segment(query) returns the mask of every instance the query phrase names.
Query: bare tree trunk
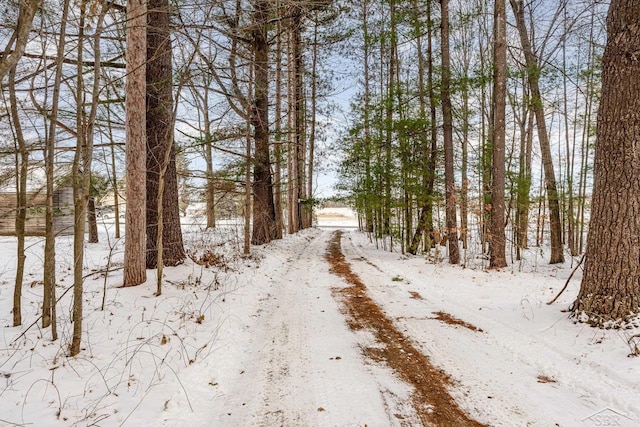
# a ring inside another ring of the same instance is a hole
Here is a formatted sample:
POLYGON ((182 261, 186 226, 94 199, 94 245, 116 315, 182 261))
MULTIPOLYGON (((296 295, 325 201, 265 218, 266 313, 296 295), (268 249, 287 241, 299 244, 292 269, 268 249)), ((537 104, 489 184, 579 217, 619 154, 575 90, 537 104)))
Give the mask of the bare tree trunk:
MULTIPOLYGON (((462 83, 461 95, 462 99, 461 116, 462 121, 461 130, 462 135, 461 148, 461 175, 460 214, 461 218, 460 237, 464 250, 468 249, 469 231, 468 219, 469 217, 469 196, 468 159, 469 145, 470 123, 471 116, 470 105, 469 83, 462 83)), ((464 41, 463 50, 463 77, 466 81, 470 81, 471 77, 469 73, 470 63, 470 58, 469 58, 471 46, 464 41)), ((470 29, 465 29, 466 34, 472 30, 470 29)))
POLYGON ((206 206, 207 228, 215 228, 216 224, 215 195, 215 179, 213 171, 213 153, 211 128, 211 124, 209 116, 208 91, 206 87, 203 96, 203 111, 204 135, 206 172, 206 206))
MULTIPOLYGON (((423 175, 423 182, 424 192, 417 227, 408 250, 412 254, 416 253, 421 242, 426 238, 426 250, 430 250, 433 240, 433 193, 435 181, 437 153, 437 104, 434 84, 433 47, 432 43, 433 27, 431 16, 431 2, 427 2, 427 36, 427 55, 426 68, 427 76, 426 89, 424 81, 425 66, 422 51, 422 37, 418 37, 417 41, 418 61, 418 77, 419 91, 420 117, 427 123, 425 92, 429 98, 429 138, 424 137, 422 154, 425 165, 425 171, 423 175)), ((419 24, 416 29, 418 34, 422 34, 422 28, 419 24)), ((418 9, 417 4, 413 7, 418 9)))
POLYGON ((29 152, 26 145, 18 110, 18 103, 16 95, 15 78, 15 65, 9 72, 9 83, 11 119, 12 119, 15 139, 16 191, 16 202, 15 229, 17 241, 17 261, 13 300, 13 327, 18 326, 22 324, 21 298, 26 257, 25 250, 25 229, 27 205, 27 181, 29 152))
POLYGON ((598 113, 597 134, 594 169, 593 203, 581 287, 572 309, 580 321, 586 321, 595 326, 604 326, 608 322, 620 323, 631 319, 640 313, 640 233, 640 223, 638 211, 640 204, 640 154, 637 149, 640 131, 640 62, 635 52, 640 52, 640 3, 634 0, 613 0, 610 5, 607 21, 607 43, 602 60, 602 96, 598 113))
POLYGON ((540 176, 540 184, 538 192, 539 196, 538 211, 537 219, 536 240, 536 246, 539 247, 543 244, 544 240, 545 221, 546 217, 545 213, 546 209, 546 188, 544 185, 544 181, 543 177, 545 172, 541 171, 540 176))
MULTIPOLYGON (((308 227, 311 227, 313 223, 313 186, 314 182, 313 178, 314 170, 316 134, 317 102, 317 87, 318 39, 318 25, 316 21, 314 28, 312 49, 311 80, 311 95, 310 99, 311 103, 310 121, 310 125, 308 145, 308 160, 307 183, 307 209, 306 213, 307 217, 306 222, 308 227)), ((316 11, 316 20, 318 15, 316 11)))
MULTIPOLYGON (((533 135, 533 115, 530 110, 530 104, 524 103, 521 116, 517 119, 520 133, 520 142, 519 167, 516 194, 516 215, 515 222, 516 228, 515 232, 516 246, 516 259, 521 260, 521 249, 528 248, 527 237, 529 222, 530 196, 531 182, 531 163, 533 135)), ((525 90, 525 97, 527 83, 523 80, 523 90, 525 90)))
POLYGON ((170 35, 170 15, 168 0, 148 0, 147 29, 146 94, 146 143, 147 147, 146 168, 146 268, 156 268, 158 259, 158 229, 162 228, 163 263, 168 266, 174 266, 183 262, 186 257, 183 244, 178 201, 178 192, 173 129, 174 125, 173 104, 173 96, 172 51, 170 35), (164 163, 168 153, 168 164, 164 163), (161 209, 164 215, 158 215, 161 209), (157 196, 162 192, 162 197, 157 196))
MULTIPOLYGON (((579 198, 580 202, 579 207, 579 222, 580 226, 578 244, 579 252, 582 253, 584 248, 584 237, 587 186, 588 162, 592 121, 592 117, 594 98, 598 95, 598 91, 594 89, 594 73, 590 72, 587 75, 585 95, 586 102, 584 108, 585 121, 582 129, 580 177, 578 186, 579 198)), ((597 66, 594 62, 596 62, 593 43, 589 43, 588 55, 588 63, 591 70, 597 66)), ((593 39, 593 28, 590 30, 590 40, 593 39)), ((591 23, 593 27, 594 16, 592 13, 591 18, 591 23)))
POLYGON ((118 239, 121 237, 120 222, 120 212, 119 207, 120 197, 119 195, 117 174, 115 149, 113 128, 112 124, 110 108, 107 108, 107 125, 110 144, 110 181, 113 193, 115 233, 115 238, 118 239))
MULTIPOLYGON (((49 116, 49 128, 44 150, 44 155, 46 182, 45 238, 44 259, 44 271, 43 275, 44 291, 42 313, 42 328, 51 326, 52 340, 57 340, 57 320, 55 314, 56 291, 55 284, 55 274, 56 260, 54 218, 54 178, 55 152, 60 92, 63 70, 63 62, 58 60, 55 70, 51 110, 49 116)), ((65 53, 67 20, 70 0, 65 0, 63 4, 62 17, 57 49, 57 57, 62 58, 65 53)))
POLYGON ((76 149, 72 169, 74 209, 74 234, 73 245, 74 261, 73 307, 72 311, 73 325, 73 333, 70 348, 70 356, 79 355, 82 335, 83 298, 84 237, 86 229, 87 208, 91 162, 91 140, 88 136, 87 128, 89 124, 87 118, 85 108, 85 95, 83 61, 83 50, 87 0, 82 0, 80 4, 80 14, 78 34, 76 96, 76 122, 77 136, 76 149))
POLYGON ((362 17, 363 21, 362 26, 363 35, 364 77, 364 112, 363 117, 364 125, 365 165, 364 201, 365 221, 365 229, 368 234, 374 232, 374 213, 371 204, 373 184, 372 183, 373 178, 371 169, 372 151, 371 124, 369 111, 371 94, 370 79, 370 35, 368 27, 369 13, 369 0, 362 0, 362 17))
POLYGON ((83 278, 84 256, 84 237, 86 229, 87 211, 90 195, 90 188, 91 168, 93 156, 93 141, 94 125, 97 113, 99 95, 101 58, 100 41, 103 25, 104 15, 107 7, 105 2, 100 3, 100 13, 97 21, 93 38, 94 65, 92 95, 90 103, 91 107, 88 116, 85 110, 85 94, 83 66, 83 53, 85 38, 84 33, 85 29, 87 2, 82 0, 80 7, 79 31, 78 35, 76 99, 76 117, 77 139, 76 150, 72 166, 74 211, 74 236, 73 245, 74 249, 73 334, 70 346, 70 355, 75 356, 80 352, 81 348, 83 309, 83 278))
MULTIPOLYGON (((480 136, 480 159, 479 163, 478 184, 481 194, 479 200, 479 228, 482 253, 487 252, 488 240, 488 230, 491 223, 491 210, 492 154, 491 143, 492 139, 491 130, 492 126, 491 109, 489 105, 492 98, 491 90, 489 90, 489 73, 493 66, 489 57, 491 38, 489 26, 489 14, 483 14, 479 22, 480 35, 479 42, 479 72, 485 81, 480 86, 480 136)), ((483 10, 488 10, 489 4, 486 0, 480 0, 478 6, 483 10)))
MULTIPOLYGON (((383 47, 387 49, 388 64, 388 75, 385 111, 384 170, 383 179, 384 183, 383 222, 382 232, 386 235, 391 235, 392 197, 392 168, 393 162, 392 156, 393 134, 394 110, 394 93, 398 90, 396 87, 396 71, 397 29, 395 4, 397 0, 389 0, 389 19, 390 33, 388 37, 388 44, 383 47)), ((391 236, 391 250, 393 250, 393 236, 391 236)))
MULTIPOLYGON (((246 138, 245 136, 246 152, 245 177, 244 184, 245 191, 244 208, 244 239, 243 254, 250 254, 251 240, 251 226, 252 210, 251 195, 252 191, 251 174, 252 155, 251 142, 252 144, 251 135, 251 122, 250 118, 247 118, 246 123, 246 138)), ((249 87, 253 84, 251 76, 249 87)))
MULTIPOLYGON (((284 222, 283 218, 282 195, 283 188, 282 181, 282 158, 283 154, 282 145, 282 77, 282 58, 283 48, 281 19, 276 22, 276 61, 275 110, 275 119, 274 123, 275 129, 275 134, 274 155, 275 159, 274 182, 274 206, 276 222, 276 239, 281 239, 283 236, 284 222)), ((282 12, 280 0, 276 1, 276 9, 278 16, 282 12)))
POLYGON ((127 206, 126 213, 124 272, 124 286, 137 286, 146 280, 145 248, 146 224, 145 220, 146 210, 146 103, 145 99, 146 83, 145 77, 146 49, 146 2, 142 0, 128 0, 127 11, 127 44, 126 55, 127 61, 126 100, 126 191, 127 206))
POLYGON ((158 221, 156 233, 156 274, 156 296, 160 296, 162 292, 162 281, 164 264, 164 214, 164 203, 163 203, 165 191, 166 181, 165 177, 170 163, 171 154, 172 150, 169 149, 164 152, 164 159, 162 159, 161 168, 158 181, 157 194, 157 198, 155 204, 157 207, 157 215, 158 221))
POLYGON ((559 196, 558 194, 552 157, 539 84, 540 67, 532 49, 524 18, 524 4, 522 0, 509 0, 516 17, 516 23, 525 57, 527 72, 531 93, 531 105, 535 114, 546 184, 547 195, 549 203, 551 246, 550 264, 560 263, 564 262, 564 256, 562 240, 562 230, 560 218, 559 196))
POLYGON ((42 0, 21 0, 19 3, 19 15, 16 30, 11 36, 10 40, 7 44, 4 51, 0 57, 0 83, 10 70, 14 68, 24 53, 25 49, 32 26, 32 23, 36 13, 41 8, 42 0))
POLYGON ((97 227, 96 214, 95 197, 90 196, 88 200, 87 213, 87 221, 89 230, 88 243, 98 243, 99 239, 97 227))
POLYGON ((456 264, 460 263, 460 256, 458 244, 457 217, 456 207, 453 146, 452 111, 450 93, 450 63, 449 40, 449 0, 441 0, 441 9, 442 13, 441 32, 442 66, 442 84, 441 88, 443 119, 444 148, 445 158, 445 184, 447 237, 449 244, 449 263, 456 264))
POLYGON ((505 231, 505 133, 506 83, 506 57, 507 51, 506 28, 506 9, 504 0, 495 0, 494 13, 494 38, 493 42, 494 66, 492 115, 493 120, 492 127, 492 187, 491 210, 491 226, 489 243, 490 249, 490 268, 501 268, 507 266, 505 251, 506 242, 505 231))
MULTIPOLYGON (((575 157, 575 145, 576 137, 575 126, 572 132, 573 136, 573 147, 571 147, 571 139, 570 135, 568 106, 569 102, 567 89, 568 83, 568 79, 567 60, 566 56, 567 52, 566 38, 562 39, 563 100, 564 132, 565 136, 566 162, 566 166, 567 202, 566 208, 567 242, 571 256, 578 256, 576 241, 575 237, 576 233, 576 225, 574 207, 574 185, 573 181, 575 157)), ((566 25, 567 27, 566 7, 564 10, 564 19, 565 33, 567 32, 566 25)), ((577 104, 575 110, 577 114, 577 104)))
MULTIPOLYGON (((84 100, 84 89, 80 81, 77 87, 78 128, 76 152, 73 165, 73 169, 74 229, 73 249, 74 259, 73 310, 72 308, 73 328, 72 341, 70 347, 70 356, 76 356, 80 351, 82 332, 83 304, 83 273, 84 251, 84 241, 86 218, 86 206, 83 194, 84 185, 83 157, 83 151, 86 136, 82 130, 85 123, 85 115, 83 110, 84 100)), ((79 37, 81 41, 83 30, 84 22, 82 16, 79 37)), ((84 1, 81 6, 81 15, 84 15, 85 6, 84 1)), ((82 76, 83 72, 79 72, 77 76, 82 76)), ((78 63, 81 63, 81 54, 78 63)), ((78 77, 79 81, 83 77, 78 77)))
POLYGON ((294 29, 292 24, 290 23, 287 29, 287 78, 288 120, 287 124, 288 130, 287 171, 288 178, 287 185, 288 219, 288 233, 293 234, 299 231, 299 224, 297 220, 299 213, 299 204, 296 199, 297 189, 297 165, 295 150, 296 139, 294 130, 295 126, 295 60, 293 36, 294 29))

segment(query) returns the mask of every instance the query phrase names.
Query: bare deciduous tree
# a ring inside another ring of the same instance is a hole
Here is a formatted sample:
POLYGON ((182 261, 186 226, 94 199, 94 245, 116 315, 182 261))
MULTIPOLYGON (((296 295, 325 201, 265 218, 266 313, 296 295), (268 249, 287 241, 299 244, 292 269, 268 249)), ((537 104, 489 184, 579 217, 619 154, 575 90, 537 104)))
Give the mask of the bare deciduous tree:
POLYGON ((36 12, 40 9, 43 0, 20 0, 19 5, 19 15, 16 29, 12 35, 4 49, 4 51, 0 57, 0 83, 7 74, 18 62, 24 53, 36 12))

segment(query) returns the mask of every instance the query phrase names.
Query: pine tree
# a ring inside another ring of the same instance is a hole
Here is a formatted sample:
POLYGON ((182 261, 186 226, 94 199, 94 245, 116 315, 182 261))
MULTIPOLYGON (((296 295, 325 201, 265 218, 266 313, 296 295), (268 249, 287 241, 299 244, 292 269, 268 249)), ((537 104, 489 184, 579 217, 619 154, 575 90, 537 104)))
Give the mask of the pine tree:
POLYGON ((594 182, 591 221, 588 234, 583 277, 580 291, 574 303, 573 310, 580 320, 585 320, 593 325, 602 326, 609 321, 623 321, 640 313, 640 216, 640 157, 637 146, 640 139, 640 60, 638 54, 640 50, 640 3, 634 0, 613 0, 610 5, 607 21, 607 42, 602 62, 602 96, 598 114, 594 174, 594 182))
POLYGON ((173 132, 174 124, 172 48, 170 36, 170 13, 168 0, 149 0, 148 5, 147 24, 146 103, 146 268, 156 268, 158 259, 158 247, 162 246, 163 265, 174 266, 183 262, 186 257, 184 249, 179 213, 177 175, 173 132))
POLYGON ((453 124, 450 88, 450 63, 449 40, 449 0, 441 0, 441 11, 442 15, 441 30, 442 72, 441 94, 442 98, 445 169, 446 217, 446 225, 447 237, 449 245, 449 262, 457 265, 460 261, 460 254, 458 244, 457 215, 456 208, 454 165, 453 140, 453 124))
POLYGON ((127 62, 126 99, 126 197, 127 201, 125 239, 124 272, 123 286, 137 286, 146 280, 145 250, 146 180, 146 133, 145 124, 146 120, 145 95, 146 86, 145 75, 146 49, 146 0, 128 0, 127 11, 127 43, 126 54, 127 62))

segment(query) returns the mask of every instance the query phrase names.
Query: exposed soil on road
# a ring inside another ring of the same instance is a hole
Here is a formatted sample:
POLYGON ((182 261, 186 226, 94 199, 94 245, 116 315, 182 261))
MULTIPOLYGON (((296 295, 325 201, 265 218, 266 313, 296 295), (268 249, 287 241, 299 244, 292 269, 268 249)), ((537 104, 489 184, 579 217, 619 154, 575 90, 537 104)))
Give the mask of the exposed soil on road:
POLYGON ((478 422, 471 419, 462 411, 448 391, 451 381, 447 374, 431 365, 427 357, 419 352, 413 345, 394 325, 375 302, 367 294, 366 286, 351 269, 350 264, 346 261, 341 249, 341 231, 336 231, 329 244, 326 257, 330 264, 332 273, 342 277, 350 286, 335 291, 344 304, 344 311, 348 318, 348 324, 354 330, 366 329, 372 332, 380 346, 364 350, 367 356, 377 362, 384 363, 394 370, 401 379, 414 387, 413 406, 424 426, 483 426, 478 422))

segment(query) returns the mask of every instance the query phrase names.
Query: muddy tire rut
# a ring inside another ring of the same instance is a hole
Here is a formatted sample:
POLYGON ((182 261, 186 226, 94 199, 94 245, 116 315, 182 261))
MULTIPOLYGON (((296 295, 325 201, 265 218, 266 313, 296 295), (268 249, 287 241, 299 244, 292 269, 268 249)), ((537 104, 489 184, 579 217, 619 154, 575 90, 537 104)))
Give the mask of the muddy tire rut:
POLYGON ((353 330, 369 330, 377 340, 378 346, 365 349, 365 355, 373 361, 385 364, 391 368, 399 378, 413 387, 412 404, 423 425, 428 426, 481 426, 484 425, 470 418, 462 411, 448 391, 452 381, 445 372, 434 367, 429 361, 395 326, 376 303, 367 294, 367 287, 351 269, 342 252, 341 245, 342 232, 336 231, 329 243, 326 258, 331 267, 331 272, 344 279, 349 286, 345 288, 336 289, 334 293, 342 303, 349 327, 353 330))

